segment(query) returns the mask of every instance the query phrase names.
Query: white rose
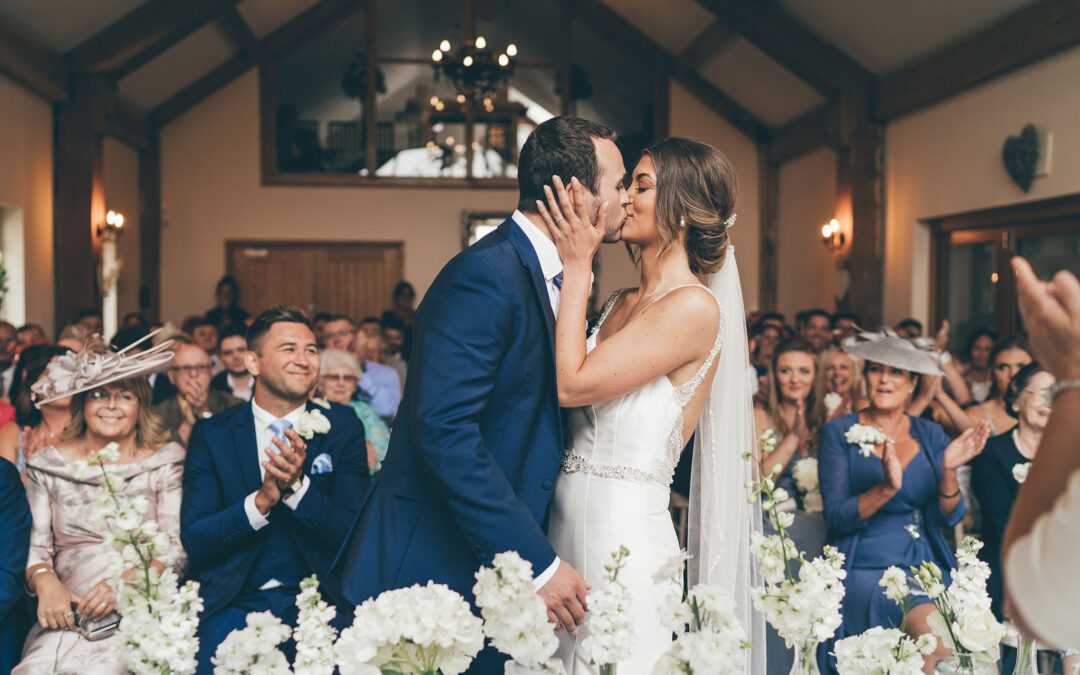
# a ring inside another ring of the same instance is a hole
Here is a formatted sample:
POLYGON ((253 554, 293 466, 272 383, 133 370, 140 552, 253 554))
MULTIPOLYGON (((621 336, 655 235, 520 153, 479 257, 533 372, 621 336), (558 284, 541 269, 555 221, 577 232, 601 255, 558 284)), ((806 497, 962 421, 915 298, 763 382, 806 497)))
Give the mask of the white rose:
POLYGON ((957 639, 963 647, 975 653, 989 653, 997 650, 997 646, 1005 635, 1006 631, 1005 627, 994 618, 991 611, 976 613, 969 613, 958 617, 953 627, 957 639))
POLYGON ((1032 462, 1028 462, 1022 463, 1015 464, 1012 468, 1012 476, 1017 483, 1022 484, 1026 481, 1030 468, 1032 462))

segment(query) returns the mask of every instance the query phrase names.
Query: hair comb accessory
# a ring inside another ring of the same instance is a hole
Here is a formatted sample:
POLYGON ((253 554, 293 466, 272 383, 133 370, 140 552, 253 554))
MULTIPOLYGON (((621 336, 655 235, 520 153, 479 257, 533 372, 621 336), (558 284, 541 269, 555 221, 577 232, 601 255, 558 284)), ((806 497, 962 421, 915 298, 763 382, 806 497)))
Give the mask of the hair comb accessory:
POLYGON ((737 213, 733 212, 723 223, 726 228, 734 227, 737 219, 737 213))

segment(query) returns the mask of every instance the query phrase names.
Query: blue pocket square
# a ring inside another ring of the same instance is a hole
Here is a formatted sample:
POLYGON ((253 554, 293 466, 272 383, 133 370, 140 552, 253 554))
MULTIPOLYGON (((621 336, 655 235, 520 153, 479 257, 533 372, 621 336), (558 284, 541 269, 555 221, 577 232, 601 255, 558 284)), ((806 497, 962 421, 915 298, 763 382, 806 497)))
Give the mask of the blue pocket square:
POLYGON ((325 452, 317 456, 316 456, 312 463, 311 470, 311 475, 314 475, 331 472, 333 469, 333 464, 329 454, 325 452))

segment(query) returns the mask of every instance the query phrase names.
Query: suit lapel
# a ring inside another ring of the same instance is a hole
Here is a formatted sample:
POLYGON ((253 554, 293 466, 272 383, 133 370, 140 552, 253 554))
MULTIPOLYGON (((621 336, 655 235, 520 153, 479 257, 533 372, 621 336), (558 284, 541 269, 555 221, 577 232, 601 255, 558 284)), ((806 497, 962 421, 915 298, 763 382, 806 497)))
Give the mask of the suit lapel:
POLYGON ((243 493, 248 494, 252 491, 258 489, 262 482, 259 463, 261 456, 262 449, 257 448, 253 411, 250 404, 246 404, 245 409, 234 417, 234 422, 231 426, 232 444, 235 453, 234 466, 238 466, 240 470, 240 478, 243 484, 243 493))

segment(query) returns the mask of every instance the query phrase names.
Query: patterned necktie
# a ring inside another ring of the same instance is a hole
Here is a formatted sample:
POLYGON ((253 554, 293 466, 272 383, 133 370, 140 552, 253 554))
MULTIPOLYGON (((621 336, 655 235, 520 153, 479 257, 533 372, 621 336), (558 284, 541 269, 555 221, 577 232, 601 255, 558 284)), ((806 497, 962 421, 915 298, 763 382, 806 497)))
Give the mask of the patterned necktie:
MULTIPOLYGON (((286 419, 280 417, 269 424, 269 428, 273 431, 275 436, 280 439, 285 443, 289 442, 284 433, 286 429, 292 428, 292 423, 286 419)), ((277 450, 276 446, 272 445, 270 446, 276 450, 277 450)))
POLYGON ((560 290, 563 282, 563 274, 564 273, 560 272, 554 276, 552 280, 556 288, 560 290))

